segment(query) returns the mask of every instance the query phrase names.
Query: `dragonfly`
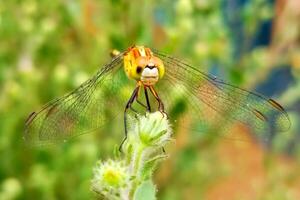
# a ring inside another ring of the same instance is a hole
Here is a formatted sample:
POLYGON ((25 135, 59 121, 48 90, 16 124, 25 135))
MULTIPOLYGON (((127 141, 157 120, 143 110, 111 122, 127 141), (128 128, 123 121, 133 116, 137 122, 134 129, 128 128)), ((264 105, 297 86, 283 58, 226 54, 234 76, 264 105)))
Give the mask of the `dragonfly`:
POLYGON ((138 105, 148 112, 159 111, 163 113, 171 113, 175 99, 183 99, 187 106, 178 107, 187 110, 189 115, 197 121, 204 121, 213 115, 225 122, 237 122, 252 127, 256 130, 267 130, 271 128, 276 131, 287 131, 290 127, 289 116, 282 106, 274 100, 259 94, 233 85, 206 73, 196 67, 176 58, 147 47, 134 45, 122 52, 114 51, 112 60, 98 70, 96 74, 86 81, 73 91, 59 98, 52 100, 36 112, 32 112, 28 117, 25 124, 24 140, 31 145, 44 145, 53 144, 67 140, 93 130, 100 130, 103 125, 111 121, 114 115, 109 116, 108 111, 116 110, 117 115, 124 112, 123 119, 125 135, 122 145, 127 137, 128 111, 138 112, 133 105, 138 105), (123 92, 122 88, 129 84, 131 88, 131 95, 123 92))

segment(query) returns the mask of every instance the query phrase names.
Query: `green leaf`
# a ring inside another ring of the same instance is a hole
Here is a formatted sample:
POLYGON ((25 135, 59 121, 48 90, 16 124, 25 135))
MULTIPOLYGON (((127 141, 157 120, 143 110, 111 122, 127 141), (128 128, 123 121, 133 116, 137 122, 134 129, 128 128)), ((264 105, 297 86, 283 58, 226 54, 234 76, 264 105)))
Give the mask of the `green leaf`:
POLYGON ((156 199, 155 195, 156 191, 156 187, 155 186, 151 180, 146 180, 148 181, 144 181, 137 189, 134 195, 134 200, 154 200, 156 199))
POLYGON ((155 157, 151 159, 146 162, 145 162, 144 166, 142 170, 142 176, 143 180, 148 180, 152 175, 153 171, 154 171, 156 166, 158 162, 159 161, 160 161, 166 158, 168 156, 164 155, 159 155, 155 156, 155 157))

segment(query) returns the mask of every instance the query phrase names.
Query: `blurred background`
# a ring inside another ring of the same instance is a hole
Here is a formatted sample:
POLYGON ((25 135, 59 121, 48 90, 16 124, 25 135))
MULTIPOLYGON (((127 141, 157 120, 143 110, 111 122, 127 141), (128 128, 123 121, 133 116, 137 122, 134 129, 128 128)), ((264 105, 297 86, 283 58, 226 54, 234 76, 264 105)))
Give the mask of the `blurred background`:
MULTIPOLYGON (((201 70, 211 73, 238 86, 257 91, 278 101, 285 107, 290 117, 292 125, 288 132, 275 134, 265 143, 255 140, 247 142, 242 142, 215 137, 210 139, 194 136, 185 129, 178 128, 175 133, 176 143, 167 150, 172 156, 160 165, 154 178, 158 188, 158 199, 174 200, 179 199, 300 199, 300 133, 300 44, 300 2, 296 0, 184 0, 137 1, 114 0, 106 1, 86 0, 78 1, 66 0, 62 1, 44 0, 0 1, 0 199, 90 199, 95 197, 90 190, 90 180, 92 176, 92 169, 97 160, 112 157, 114 148, 119 145, 123 134, 123 129, 113 127, 117 123, 113 120, 97 133, 84 135, 66 143, 47 148, 27 148, 22 139, 24 122, 30 112, 40 109, 43 104, 72 90, 93 75, 99 68, 110 60, 109 53, 114 48, 124 50, 133 44, 147 45, 166 53, 181 58, 196 66, 201 66, 201 70)), ((231 130, 252 137, 249 129, 238 127, 231 130)))

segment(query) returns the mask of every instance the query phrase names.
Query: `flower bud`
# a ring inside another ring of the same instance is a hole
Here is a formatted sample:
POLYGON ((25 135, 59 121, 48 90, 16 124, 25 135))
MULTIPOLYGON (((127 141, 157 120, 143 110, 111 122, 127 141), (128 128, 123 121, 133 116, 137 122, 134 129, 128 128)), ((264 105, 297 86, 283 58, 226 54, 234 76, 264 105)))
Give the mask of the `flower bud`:
POLYGON ((121 199, 119 198, 123 195, 122 193, 125 189, 129 183, 129 178, 130 178, 127 171, 127 167, 125 166, 124 162, 120 161, 109 160, 106 162, 101 162, 99 161, 94 169, 94 176, 92 182, 92 190, 99 194, 104 196, 106 197, 110 197, 110 199, 121 199))
POLYGON ((138 116, 137 122, 133 128, 133 133, 128 133, 133 135, 129 135, 131 141, 130 141, 134 147, 142 145, 142 146, 146 147, 150 147, 157 146, 161 147, 167 143, 170 140, 172 132, 170 126, 170 125, 165 114, 160 112, 157 112, 153 113, 146 113, 148 114, 142 116, 138 116))

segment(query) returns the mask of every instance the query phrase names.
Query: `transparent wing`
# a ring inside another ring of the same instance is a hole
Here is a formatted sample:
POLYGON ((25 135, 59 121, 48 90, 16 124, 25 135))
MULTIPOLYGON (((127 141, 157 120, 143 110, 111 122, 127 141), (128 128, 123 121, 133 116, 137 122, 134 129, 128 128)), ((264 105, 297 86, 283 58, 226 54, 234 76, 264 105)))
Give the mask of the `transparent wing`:
POLYGON ((66 140, 97 128, 105 124, 110 119, 106 117, 108 111, 117 109, 112 109, 115 105, 112 99, 108 100, 107 96, 113 96, 113 93, 118 93, 119 86, 123 84, 117 82, 124 80, 120 77, 116 77, 116 74, 122 75, 120 68, 122 60, 123 54, 120 54, 109 63, 102 68, 90 79, 85 82, 72 92, 60 98, 54 100, 45 105, 40 111, 31 113, 25 124, 25 130, 24 137, 25 141, 31 145, 46 145, 64 141, 66 140))
POLYGON ((195 116, 199 119, 207 118, 215 113, 224 121, 237 121, 251 126, 255 128, 264 130, 270 128, 270 126, 278 131, 285 131, 289 129, 290 125, 290 121, 286 112, 278 103, 259 94, 242 89, 210 76, 192 66, 189 65, 177 59, 161 53, 157 51, 153 51, 155 55, 162 59, 165 65, 166 71, 165 84, 173 87, 184 96, 192 109, 195 116), (203 107, 207 107, 209 109, 203 111, 203 107))

